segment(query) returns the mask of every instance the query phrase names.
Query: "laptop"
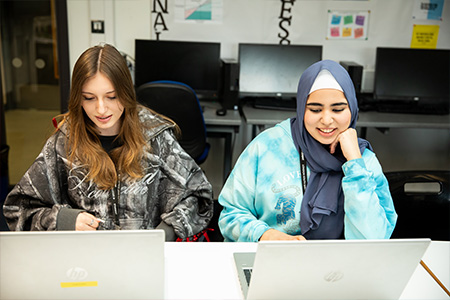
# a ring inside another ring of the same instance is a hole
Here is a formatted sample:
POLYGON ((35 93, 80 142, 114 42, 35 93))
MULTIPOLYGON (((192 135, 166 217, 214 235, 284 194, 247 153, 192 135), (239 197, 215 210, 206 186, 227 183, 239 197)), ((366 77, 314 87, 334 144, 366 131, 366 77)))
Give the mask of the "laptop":
POLYGON ((165 239, 163 230, 125 230, 121 231, 83 231, 29 232, 0 232, 0 299, 138 299, 164 299, 164 243, 165 239))
POLYGON ((431 241, 430 239, 400 239, 396 240, 353 240, 287 241, 259 241, 256 253, 234 253, 234 258, 244 299, 392 299, 399 299, 410 278, 420 262, 431 241))

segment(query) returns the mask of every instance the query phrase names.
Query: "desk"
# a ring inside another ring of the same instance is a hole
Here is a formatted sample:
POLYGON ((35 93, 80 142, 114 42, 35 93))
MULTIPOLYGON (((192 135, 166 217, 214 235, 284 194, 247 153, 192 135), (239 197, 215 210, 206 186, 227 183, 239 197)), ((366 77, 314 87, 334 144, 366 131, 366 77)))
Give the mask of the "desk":
POLYGON ((291 118, 296 116, 296 112, 294 111, 273 110, 265 109, 254 108, 251 104, 246 104, 242 107, 243 117, 247 124, 255 126, 273 126, 282 121, 286 119, 291 118))
POLYGON ((367 129, 369 127, 374 127, 383 130, 390 128, 415 128, 438 129, 450 129, 450 115, 429 115, 392 113, 388 113, 372 111, 359 112, 359 118, 357 122, 357 127, 361 127, 361 137, 366 139, 367 129))
MULTIPOLYGON (((165 283, 165 299, 243 299, 235 268, 233 257, 233 252, 256 252, 257 243, 165 243, 165 262, 166 266, 165 283)), ((425 270, 419 265, 411 278, 400 299, 448 299, 447 295, 425 270)), ((450 288, 450 242, 437 242, 433 241, 422 259, 446 287, 450 288)))
MULTIPOLYGON (((365 138, 365 132, 368 127, 381 128, 419 128, 442 129, 450 129, 450 115, 429 115, 411 114, 389 113, 385 113, 373 111, 365 111, 363 112, 359 112, 359 118, 357 122, 357 127, 361 127, 362 130, 361 137, 365 138)), ((266 126, 273 126, 286 119, 297 116, 295 111, 286 111, 259 109, 253 107, 249 104, 245 104, 242 108, 244 120, 248 124, 258 128, 260 131, 266 126)), ((255 130, 253 134, 257 134, 255 130)))
POLYGON ((224 164, 223 167, 224 176, 223 178, 225 181, 231 170, 232 161, 233 145, 232 141, 233 139, 233 135, 237 134, 242 123, 242 120, 239 111, 231 110, 227 110, 227 114, 224 116, 217 116, 216 113, 217 109, 221 108, 220 102, 200 101, 200 104, 203 110, 203 115, 205 122, 208 137, 216 137, 225 138, 224 164))
POLYGON ((359 118, 357 122, 357 127, 395 128, 418 128, 441 129, 450 129, 450 115, 431 115, 388 113, 372 111, 359 112, 359 118))

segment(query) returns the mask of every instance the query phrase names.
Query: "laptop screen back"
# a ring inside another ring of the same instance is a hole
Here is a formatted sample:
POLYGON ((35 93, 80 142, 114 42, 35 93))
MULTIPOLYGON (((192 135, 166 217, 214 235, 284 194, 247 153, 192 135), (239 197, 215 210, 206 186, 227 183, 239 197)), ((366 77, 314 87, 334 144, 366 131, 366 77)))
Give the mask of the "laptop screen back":
POLYGON ((140 230, 138 231, 106 231, 84 232, 71 231, 59 232, 8 232, 0 233, 0 299, 162 299, 164 295, 164 232, 159 230, 140 230))
POLYGON ((421 240, 368 240, 348 241, 344 240, 334 241, 274 242, 260 242, 255 257, 251 281, 248 290, 247 299, 398 299, 420 261, 430 242, 429 238, 421 240))

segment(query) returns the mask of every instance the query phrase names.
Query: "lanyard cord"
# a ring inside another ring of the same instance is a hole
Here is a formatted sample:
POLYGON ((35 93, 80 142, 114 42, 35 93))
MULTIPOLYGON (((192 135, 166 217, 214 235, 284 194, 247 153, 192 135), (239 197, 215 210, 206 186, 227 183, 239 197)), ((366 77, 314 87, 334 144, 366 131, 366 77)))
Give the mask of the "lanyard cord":
POLYGON ((307 177, 306 160, 303 152, 299 147, 300 159, 300 166, 301 172, 302 184, 303 194, 305 193, 307 185, 307 177))

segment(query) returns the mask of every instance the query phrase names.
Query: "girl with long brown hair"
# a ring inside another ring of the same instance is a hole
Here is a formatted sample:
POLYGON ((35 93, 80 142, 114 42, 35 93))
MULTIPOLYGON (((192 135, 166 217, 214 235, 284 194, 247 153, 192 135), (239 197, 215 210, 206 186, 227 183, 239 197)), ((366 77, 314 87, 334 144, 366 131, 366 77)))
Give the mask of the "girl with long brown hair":
POLYGON ((113 46, 106 44, 89 48, 78 59, 73 70, 68 112, 60 116, 55 133, 49 138, 40 154, 24 176, 7 197, 4 207, 4 215, 11 230, 56 230, 145 229, 158 228, 166 230, 166 240, 190 237, 206 228, 212 216, 212 187, 201 170, 194 161, 181 147, 173 134, 178 130, 176 124, 169 119, 137 103, 133 82, 124 58, 113 46))

